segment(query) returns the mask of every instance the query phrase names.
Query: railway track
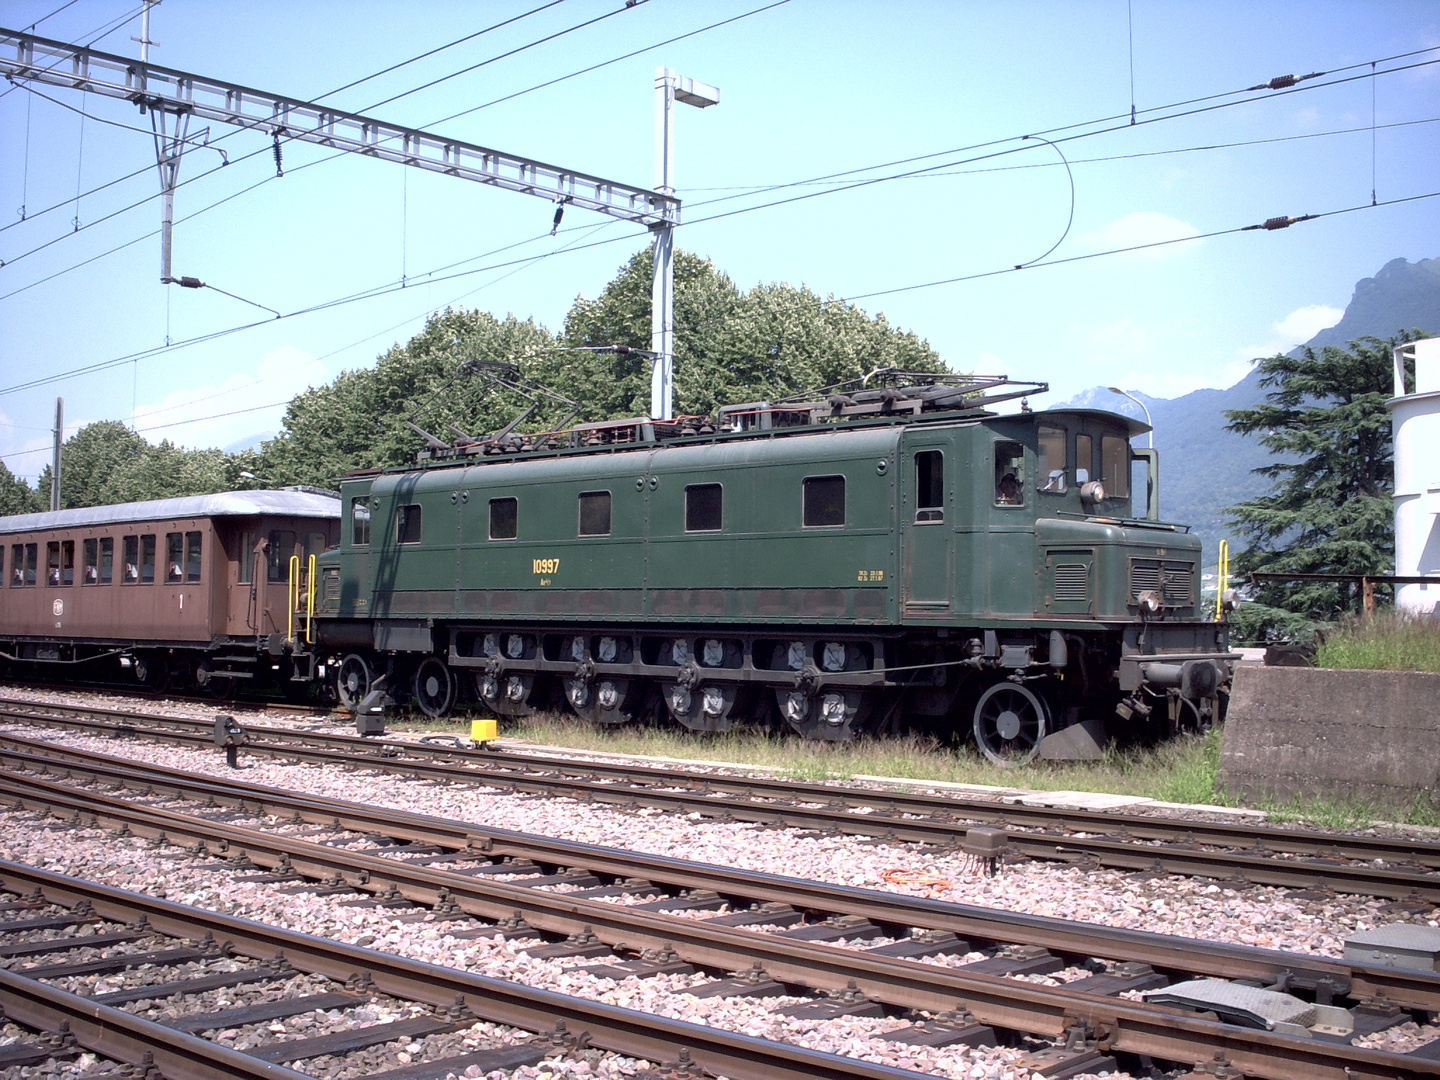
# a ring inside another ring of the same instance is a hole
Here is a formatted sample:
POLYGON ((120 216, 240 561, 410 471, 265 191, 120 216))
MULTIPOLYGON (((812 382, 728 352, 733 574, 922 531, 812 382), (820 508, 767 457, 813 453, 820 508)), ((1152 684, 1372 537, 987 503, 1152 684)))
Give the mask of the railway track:
POLYGON ((516 1043, 481 1030, 488 1047, 371 1074, 378 1080, 420 1080, 470 1070, 512 1069, 592 1047, 665 1064, 669 1076, 686 1067, 752 1080, 866 1077, 875 1080, 918 1080, 919 1074, 540 990, 187 906, 12 862, 0 862, 0 888, 15 897, 0 905, 0 948, 11 967, 0 971, 0 997, 7 1019, 35 1029, 38 1037, 0 1048, 0 1064, 34 1064, 69 1054, 76 1045, 132 1066, 153 1067, 163 1076, 191 1080, 308 1078, 287 1065, 317 1059, 333 1066, 337 1057, 373 1046, 422 1046, 432 1037, 471 1031, 481 1021, 534 1033, 516 1043), (195 1033, 249 1028, 322 1011, 342 1013, 332 1030, 306 1037, 270 1039, 241 1053, 195 1033), (299 973, 323 977, 330 986, 302 985, 295 994, 213 1012, 203 1004, 209 990, 286 983, 299 973), (123 971, 140 971, 139 981, 121 990, 80 994, 55 985, 123 971), (355 1011, 367 1006, 370 1013, 402 1013, 404 1017, 379 1023, 356 1022, 355 1011), (162 1005, 158 1022, 120 1007, 145 1002, 162 1005))
MULTIPOLYGON (((270 726, 250 726, 244 752, 327 765, 362 766, 399 775, 627 806, 653 806, 711 818, 843 833, 921 844, 955 845, 971 826, 1005 829, 1007 851, 1017 856, 1132 872, 1188 875, 1236 885, 1268 885, 1314 892, 1373 896, 1413 905, 1440 905, 1440 843, 1416 839, 1345 835, 1234 823, 1171 819, 1152 815, 1044 807, 889 790, 876 790, 604 762, 565 762, 542 756, 468 748, 453 739, 443 742, 380 740, 270 726)), ((0 701, 0 719, 114 736, 138 736, 196 748, 213 748, 212 721, 151 717, 114 710, 0 701)))
POLYGON ((0 798, 12 806, 189 846, 290 881, 298 877, 394 903, 419 903, 559 939, 562 950, 639 953, 629 973, 678 962, 699 967, 742 994, 769 983, 831 996, 828 1007, 916 1009, 950 1018, 945 1037, 985 1038, 985 1028, 1055 1039, 1051 1053, 1092 1064, 1112 1052, 1181 1062, 1213 1060, 1216 1052, 1245 1075, 1285 1079, 1440 1075, 1440 1061, 1357 1049, 1341 1038, 1302 1037, 1240 1027, 1114 996, 1200 975, 1305 993, 1322 1006, 1348 1000, 1357 1032, 1388 1027, 1407 1009, 1440 1012, 1440 979, 1436 975, 1070 923, 541 839, 476 826, 117 762, 72 751, 37 753, 5 750, 0 798), (1014 976, 1087 964, 1089 981, 1046 988, 1014 976), (958 968, 919 963, 921 957, 980 950, 987 956, 958 968), (146 800, 214 801, 200 814, 138 803, 128 789, 146 800), (872 940, 893 938, 875 949, 842 948, 828 942, 872 940))

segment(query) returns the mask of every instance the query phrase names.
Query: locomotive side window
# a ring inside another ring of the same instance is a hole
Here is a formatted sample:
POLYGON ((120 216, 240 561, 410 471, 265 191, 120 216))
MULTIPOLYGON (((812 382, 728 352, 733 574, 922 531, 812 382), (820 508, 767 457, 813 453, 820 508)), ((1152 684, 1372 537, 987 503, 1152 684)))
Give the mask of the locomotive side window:
POLYGON ((102 537, 99 542, 99 554, 98 583, 106 585, 111 584, 113 579, 114 551, 114 537, 102 537))
POLYGON ((139 537, 135 535, 128 535, 123 538, 122 556, 124 565, 122 580, 123 584, 135 584, 139 582, 140 575, 139 566, 140 559, 139 552, 139 537))
POLYGON ((351 499, 351 534, 352 544, 358 546, 368 546, 370 542, 370 496, 360 496, 351 499))
POLYGON ((943 453, 938 450, 916 452, 914 459, 915 472, 916 512, 915 519, 917 523, 944 522, 944 476, 943 453))
POLYGON ((1075 479, 1078 484, 1082 484, 1091 479, 1093 451, 1093 440, 1090 435, 1082 434, 1076 436, 1076 452, 1075 479))
POLYGON ((201 581, 202 561, 201 555, 202 534, 198 531, 190 531, 185 534, 185 581, 190 582, 197 582, 201 581))
POLYGON ((1038 475, 1039 490, 1051 493, 1063 493, 1067 487, 1066 464, 1066 429, 1042 424, 1038 430, 1038 475))
POLYGON ((578 535, 585 536, 609 535, 611 531, 611 494, 608 490, 596 492, 582 492, 579 496, 579 514, 578 535))
POLYGON ((165 562, 166 568, 165 583, 178 583, 182 581, 184 576, 184 565, 183 534, 179 532, 166 533, 166 555, 165 562))
POLYGON ((407 504, 399 507, 399 515, 397 521, 397 543, 421 543, 422 531, 422 507, 417 504, 407 504))
POLYGON ((994 458, 995 506, 1024 506, 1025 477, 1025 465, 1024 448, 1020 443, 1006 440, 994 443, 994 458))
POLYGON ((700 484, 686 486, 685 531, 719 531, 722 527, 722 484, 700 484))
POLYGON ((1129 498, 1130 453, 1128 439, 1108 435, 1102 437, 1102 468, 1101 477, 1109 495, 1116 498, 1129 498))
POLYGON ((512 497, 489 500, 489 538, 493 540, 500 539, 515 539, 518 535, 518 500, 512 497))
POLYGON ((845 476, 840 476, 806 477, 803 482, 803 524, 807 527, 830 526, 843 526, 845 522, 845 476))
POLYGON ((269 534, 269 540, 267 554, 267 577, 270 582, 280 582, 288 580, 290 558, 295 554, 296 534, 293 530, 272 530, 269 534))
POLYGON ((145 584, 155 583, 156 538, 156 534, 143 534, 140 538, 140 583, 145 584))

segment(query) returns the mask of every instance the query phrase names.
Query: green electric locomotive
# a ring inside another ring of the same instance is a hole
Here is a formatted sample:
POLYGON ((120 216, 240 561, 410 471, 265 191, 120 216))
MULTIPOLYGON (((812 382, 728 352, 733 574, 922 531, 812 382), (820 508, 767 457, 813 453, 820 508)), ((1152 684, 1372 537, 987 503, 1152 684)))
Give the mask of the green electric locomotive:
POLYGON ((1146 426, 1115 413, 1071 408, 998 415, 986 407, 1025 392, 1004 380, 926 376, 823 399, 726 407, 716 419, 614 421, 521 440, 512 435, 431 450, 419 468, 354 476, 343 482, 342 544, 318 559, 314 641, 342 703, 355 707, 383 675, 392 693, 403 687, 426 713, 442 715, 467 691, 504 716, 561 704, 600 724, 662 711, 690 730, 722 731, 744 715, 771 714, 805 737, 836 740, 919 721, 943 729, 969 728, 984 753, 1000 762, 1092 752, 1118 718, 1133 727, 1204 726, 1220 713, 1231 670, 1227 625, 1201 613, 1199 539, 1159 519, 1156 451, 1131 447, 1146 426))

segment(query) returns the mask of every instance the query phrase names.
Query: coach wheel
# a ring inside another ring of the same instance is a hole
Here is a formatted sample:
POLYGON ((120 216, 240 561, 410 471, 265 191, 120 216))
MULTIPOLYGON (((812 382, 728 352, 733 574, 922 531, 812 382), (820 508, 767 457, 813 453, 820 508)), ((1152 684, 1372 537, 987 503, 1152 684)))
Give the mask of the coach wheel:
POLYGON ((986 757, 1002 767, 1018 767, 1034 758, 1049 726, 1049 711, 1043 700, 1025 686, 1005 681, 993 685, 980 696, 973 711, 973 731, 976 744, 986 757))
POLYGON ((355 711, 368 693, 374 678, 372 669, 368 661, 360 654, 349 654, 342 659, 336 671, 336 689, 338 700, 343 708, 355 711))
POLYGON ((137 681, 147 689, 158 693, 163 692, 168 685, 170 676, 168 665, 163 656, 142 654, 135 657, 133 671, 137 681))
POLYGON ((216 700, 227 701, 233 700, 237 693, 239 680, 214 671, 210 660, 206 659, 198 662, 195 667, 194 680, 203 693, 216 700))
POLYGON ((413 677, 413 696, 416 704, 423 713, 433 718, 442 717, 449 713, 455 702, 456 692, 455 680, 448 666, 439 658, 431 656, 422 660, 413 677))

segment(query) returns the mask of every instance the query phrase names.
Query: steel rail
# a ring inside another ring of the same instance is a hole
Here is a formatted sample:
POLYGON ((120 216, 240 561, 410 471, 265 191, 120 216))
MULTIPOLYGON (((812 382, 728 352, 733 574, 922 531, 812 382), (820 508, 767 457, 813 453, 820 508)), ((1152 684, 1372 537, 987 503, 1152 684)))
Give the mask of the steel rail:
MULTIPOLYGON (((472 853, 477 860, 511 858, 543 866, 580 868, 615 880, 640 879, 674 891, 697 889, 754 903, 779 903, 796 909, 861 917, 889 927, 949 931, 966 940, 1037 946, 1062 956, 1144 962, 1165 973, 1328 987, 1356 998, 1384 997, 1404 1007, 1440 1012, 1440 976, 1419 972, 1101 926, 786 877, 536 837, 510 831, 265 788, 190 777, 178 771, 107 767, 102 761, 78 766, 41 757, 25 760, 31 766, 107 777, 112 783, 216 799, 257 814, 273 814, 472 853)), ((93 814, 97 805, 118 806, 115 816, 143 835, 183 835, 226 854, 233 842, 256 862, 432 904, 445 892, 466 912, 498 920, 521 910, 536 928, 564 934, 589 927, 600 939, 637 948, 674 947, 694 963, 735 970, 778 941, 772 936, 736 955, 729 933, 717 947, 703 922, 656 916, 613 905, 460 875, 229 826, 165 810, 145 808, 30 777, 0 783, 16 803, 58 801, 74 816, 93 814)), ((837 967, 828 946, 817 953, 782 949, 759 958, 774 976, 817 990, 839 989, 856 976, 852 951, 837 967)), ((947 989, 934 981, 944 969, 929 968, 922 986, 873 984, 868 988, 876 998, 920 1009, 948 1008, 946 993, 964 993, 963 986, 947 989)))
MULTIPOLYGON (((447 1007, 462 1000, 478 1018, 539 1033, 554 1031, 558 1019, 567 1030, 601 1049, 658 1062, 674 1062, 687 1056, 710 1073, 767 1080, 872 1078, 876 1080, 917 1080, 923 1074, 746 1036, 396 956, 90 882, 17 863, 0 861, 0 887, 22 894, 37 892, 50 902, 72 907, 85 899, 100 917, 130 922, 143 913, 152 928, 169 936, 199 938, 209 934, 240 955, 268 961, 280 956, 295 970, 321 974, 338 981, 367 978, 378 990, 402 998, 447 1007)), ((182 1068, 170 1075, 193 1076, 182 1068)), ((287 1070, 270 1076, 296 1076, 287 1070)))
POLYGON ((186 1034, 79 995, 74 994, 0 968, 0 1001, 6 1019, 44 1032, 67 1029, 79 1045, 127 1065, 139 1065, 148 1058, 160 1075, 188 1080, 314 1080, 308 1075, 258 1058, 193 1035, 186 1034))
MULTIPOLYGON (((984 1024, 1055 1037, 1079 1027, 1097 1036, 1100 1048, 1183 1062, 1224 1054, 1225 1060, 1248 1075, 1288 1080, 1390 1080, 1396 1075, 1440 1077, 1440 1062, 1232 1026, 1182 1015, 1166 1009, 1006 979, 850 953, 859 986, 868 991, 882 968, 913 968, 915 981, 944 987, 938 995, 932 988, 931 1009, 952 1006, 958 990, 962 1005, 984 1024)), ((255 924, 206 912, 207 926, 197 922, 194 909, 145 897, 147 919, 161 932, 197 938, 207 931, 240 954, 273 960, 279 956, 293 967, 344 979, 367 973, 382 991, 440 1005, 461 998, 482 1018, 542 1031, 555 1015, 589 1029, 599 1024, 588 1008, 614 1009, 568 999, 558 1008, 550 994, 255 924), (538 1015, 533 1001, 542 994, 547 1006, 538 1015)), ((915 1074, 788 1047, 810 1071, 786 1071, 770 1060, 757 1072, 755 1041, 703 1028, 706 1040, 693 1035, 692 1026, 647 1015, 639 1031, 635 1013, 623 1012, 623 1041, 609 1028, 611 1043, 596 1039, 596 1044, 635 1056, 675 1060, 681 1048, 710 1071, 775 1080, 788 1076, 911 1077, 915 1074), (731 1039, 750 1052, 741 1056, 731 1039)), ((22 893, 38 888, 42 895, 70 906, 84 897, 101 917, 120 917, 113 906, 117 890, 93 885, 80 892, 59 875, 0 862, 0 886, 22 893)), ((151 809, 154 819, 180 830, 193 829, 204 848, 244 831, 193 819, 185 826, 182 815, 151 809)), ((811 943, 777 942, 795 954, 797 975, 815 958, 834 963, 827 955, 846 951, 811 943)), ((75 815, 118 816, 91 792, 70 801, 75 815)), ((660 916, 670 924, 678 954, 685 956, 689 942, 677 936, 700 923, 660 916)), ((349 853, 361 870, 385 860, 349 853)), ((337 865, 332 850, 312 853, 326 868, 337 865)), ((126 894, 125 918, 134 918, 134 894, 126 894)), ((292 852, 325 847, 291 840, 292 852)), ((730 928, 713 927, 720 937, 741 935, 730 928)), ((588 909, 613 906, 569 900, 588 909)), ((772 977, 788 982, 786 971, 770 971, 772 977)), ((458 878, 441 871, 435 878, 458 878)))
MULTIPOLYGON (((333 765, 361 751, 363 757, 348 763, 404 775, 424 772, 431 777, 622 805, 643 801, 733 820, 822 829, 915 843, 954 844, 964 830, 961 819, 1034 828, 1045 826, 1103 832, 1105 836, 1013 831, 1008 838, 1014 852, 1035 859, 1087 864, 1116 870, 1173 873, 1237 884, 1267 885, 1440 904, 1440 875, 1425 868, 1440 868, 1440 842, 1356 838, 1293 830, 1259 829, 1215 823, 1176 822, 1154 817, 1021 808, 1009 805, 890 793, 859 793, 818 785, 798 785, 740 778, 723 779, 670 770, 658 778, 648 766, 627 771, 645 777, 647 785, 633 787, 548 773, 530 774, 384 755, 465 756, 464 751, 407 742, 376 743, 356 737, 306 733, 303 740, 337 746, 337 750, 314 749, 281 728, 248 728, 247 752, 333 765), (698 786, 713 790, 784 792, 795 801, 825 801, 830 805, 810 806, 757 801, 751 796, 731 797, 694 790, 698 786), (651 784, 686 784, 690 791, 656 790, 651 784), (1276 858, 1281 852, 1329 856, 1325 858, 1276 858), (855 807, 880 808, 880 813, 859 815, 850 811, 855 807), (1411 867, 1374 866, 1375 858, 1411 867)), ((191 731, 146 729, 144 735, 204 748, 212 746, 207 722, 187 720, 191 731)), ((129 734, 127 724, 82 720, 82 726, 110 734, 129 734)), ((587 764, 574 772, 620 774, 616 765, 594 769, 587 764)), ((6 707, 0 714, 23 718, 6 707)))

